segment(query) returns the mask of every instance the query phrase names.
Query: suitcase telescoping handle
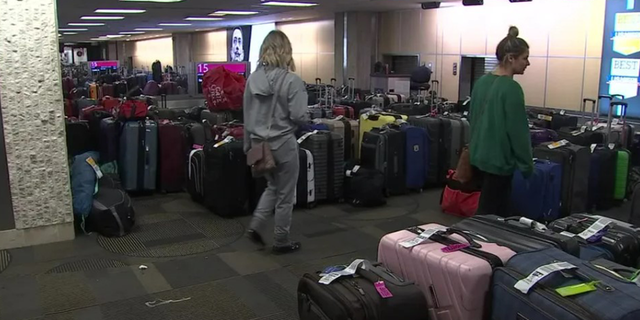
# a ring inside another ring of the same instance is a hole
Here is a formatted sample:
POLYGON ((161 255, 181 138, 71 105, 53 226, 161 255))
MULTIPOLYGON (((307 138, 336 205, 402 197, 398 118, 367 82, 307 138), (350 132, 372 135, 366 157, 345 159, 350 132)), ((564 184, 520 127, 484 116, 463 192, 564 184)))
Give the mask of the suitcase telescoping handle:
POLYGON ((622 129, 622 138, 620 142, 622 146, 626 146, 626 137, 625 133, 626 129, 626 114, 628 106, 628 102, 618 101, 614 101, 610 103, 607 126, 607 139, 606 143, 609 144, 610 142, 610 138, 612 130, 613 111, 617 106, 621 107, 621 116, 623 128, 622 129))
POLYGON ((356 99, 355 94, 355 78, 351 77, 349 79, 348 77, 349 89, 349 98, 350 100, 354 100, 356 99))
POLYGON ((592 105, 591 116, 591 129, 593 129, 595 125, 594 123, 596 112, 596 108, 597 102, 595 99, 585 98, 583 101, 582 105, 581 110, 583 113, 587 113, 586 107, 588 102, 590 102, 592 105))

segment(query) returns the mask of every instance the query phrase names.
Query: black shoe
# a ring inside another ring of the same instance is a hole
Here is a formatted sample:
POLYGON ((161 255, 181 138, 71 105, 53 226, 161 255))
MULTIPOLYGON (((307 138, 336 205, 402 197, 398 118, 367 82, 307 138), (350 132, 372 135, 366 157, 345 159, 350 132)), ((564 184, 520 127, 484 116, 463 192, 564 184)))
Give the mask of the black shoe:
POLYGON ((278 254, 285 254, 297 251, 301 248, 301 243, 297 241, 290 241, 292 242, 288 245, 284 246, 276 246, 274 245, 272 249, 273 253, 278 254))
POLYGON ((266 245, 262 237, 257 231, 250 229, 249 229, 246 234, 247 237, 255 244, 261 247, 265 247, 266 245))

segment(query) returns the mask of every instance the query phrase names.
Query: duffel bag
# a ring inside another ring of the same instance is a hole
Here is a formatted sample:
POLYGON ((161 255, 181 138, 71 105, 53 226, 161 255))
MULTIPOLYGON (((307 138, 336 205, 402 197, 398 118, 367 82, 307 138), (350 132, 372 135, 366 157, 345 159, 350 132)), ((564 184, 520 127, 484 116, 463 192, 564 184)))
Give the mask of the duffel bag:
POLYGON ((119 109, 118 114, 120 119, 132 120, 133 119, 144 119, 147 115, 148 110, 148 106, 146 102, 138 100, 133 99, 127 100, 122 103, 119 109))
POLYGON ((98 193, 94 197, 92 208, 87 220, 89 230, 97 232, 103 236, 108 237, 121 237, 130 233, 135 224, 135 214, 131 200, 127 193, 121 189, 115 188, 100 188, 98 193))

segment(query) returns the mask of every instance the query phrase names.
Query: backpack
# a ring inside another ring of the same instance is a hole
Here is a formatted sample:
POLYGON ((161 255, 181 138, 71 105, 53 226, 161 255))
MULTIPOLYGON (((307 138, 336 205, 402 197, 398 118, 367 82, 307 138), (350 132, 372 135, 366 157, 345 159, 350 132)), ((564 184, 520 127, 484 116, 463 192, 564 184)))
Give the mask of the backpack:
POLYGON ((121 237, 130 233, 135 224, 135 212, 133 208, 131 199, 126 192, 118 188, 102 187, 95 196, 91 208, 91 212, 87 218, 87 222, 89 230, 97 232, 103 236, 108 237, 121 237))
POLYGON ((238 110, 242 108, 246 81, 243 76, 230 72, 222 66, 206 71, 204 76, 202 86, 204 95, 206 99, 209 110, 214 111, 238 110))
POLYGON ((73 210, 75 216, 81 219, 85 218, 90 214, 92 201, 96 186, 96 173, 92 167, 86 160, 91 157, 96 163, 99 159, 99 154, 96 152, 87 152, 74 157, 71 167, 71 186, 73 210))

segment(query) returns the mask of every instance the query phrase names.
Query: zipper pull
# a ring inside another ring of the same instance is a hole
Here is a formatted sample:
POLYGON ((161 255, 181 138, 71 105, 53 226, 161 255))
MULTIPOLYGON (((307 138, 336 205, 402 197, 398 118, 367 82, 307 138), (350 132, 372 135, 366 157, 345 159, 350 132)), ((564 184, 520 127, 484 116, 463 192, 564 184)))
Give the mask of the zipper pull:
POLYGON ((365 294, 365 293, 362 289, 355 281, 351 281, 352 285, 357 289, 362 296, 366 295, 365 294))

